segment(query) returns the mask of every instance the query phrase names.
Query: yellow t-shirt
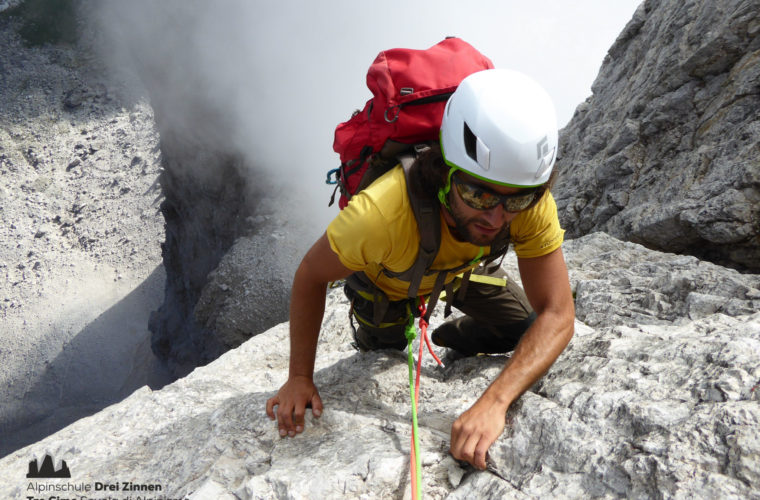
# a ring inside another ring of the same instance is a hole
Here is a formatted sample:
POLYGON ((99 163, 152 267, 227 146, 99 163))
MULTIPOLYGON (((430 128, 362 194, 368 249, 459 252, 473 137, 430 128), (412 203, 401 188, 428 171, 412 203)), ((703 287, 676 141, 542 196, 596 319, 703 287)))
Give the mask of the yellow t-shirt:
MULTIPOLYGON (((414 264, 419 248, 420 238, 415 217, 408 198, 405 176, 401 167, 397 166, 352 198, 350 202, 328 226, 327 235, 331 247, 345 266, 354 271, 362 271, 392 300, 399 300, 407 297, 409 283, 387 276, 382 272, 384 268, 394 272, 404 272, 414 264)), ((548 193, 530 210, 519 213, 510 223, 510 236, 518 257, 530 258, 545 255, 557 249, 562 244, 564 232, 559 225, 556 206, 552 196, 548 193)), ((475 259, 480 253, 480 246, 457 240, 451 233, 441 214, 441 245, 433 264, 433 269, 453 269, 475 259)), ((436 275, 424 276, 419 289, 419 295, 428 295, 433 289, 436 275)), ((483 247, 483 254, 488 255, 490 247, 483 247)), ((449 282, 455 278, 450 274, 445 281, 449 282)))

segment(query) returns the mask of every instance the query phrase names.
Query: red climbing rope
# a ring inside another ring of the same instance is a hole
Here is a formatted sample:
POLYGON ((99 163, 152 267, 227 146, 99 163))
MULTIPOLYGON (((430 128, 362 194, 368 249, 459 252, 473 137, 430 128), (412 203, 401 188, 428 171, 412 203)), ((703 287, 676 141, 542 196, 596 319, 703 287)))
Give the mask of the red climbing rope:
MULTIPOLYGON (((421 371, 421 366, 425 345, 439 366, 444 367, 442 362, 435 353, 432 348, 427 332, 429 324, 424 318, 426 314, 426 304, 421 298, 419 307, 420 317, 418 322, 421 334, 414 386, 414 398, 412 408, 414 414, 411 441, 410 464, 412 500, 418 500, 421 495, 421 487, 418 483, 421 479, 421 465, 417 457, 419 452, 418 447, 418 429, 416 415, 416 410, 418 406, 421 371)), ((408 347, 411 351, 411 340, 408 347)))

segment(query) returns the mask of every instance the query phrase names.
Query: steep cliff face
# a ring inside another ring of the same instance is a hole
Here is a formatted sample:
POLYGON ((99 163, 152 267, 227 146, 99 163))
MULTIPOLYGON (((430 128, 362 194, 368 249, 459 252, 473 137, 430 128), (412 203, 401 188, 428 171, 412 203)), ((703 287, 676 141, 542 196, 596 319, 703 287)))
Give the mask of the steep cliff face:
POLYGON ((219 356, 225 349, 216 341, 214 333, 196 320, 193 311, 210 272, 214 270, 237 237, 243 234, 245 218, 252 213, 253 204, 248 201, 253 194, 247 189, 246 166, 235 153, 228 140, 232 125, 203 95, 205 88, 194 71, 193 41, 186 36, 168 36, 156 47, 155 27, 141 19, 135 19, 145 36, 109 34, 108 30, 119 15, 135 15, 135 9, 111 3, 100 11, 104 20, 101 25, 105 41, 116 45, 109 55, 117 61, 128 60, 145 87, 156 115, 156 123, 161 139, 162 171, 159 181, 165 198, 160 207, 165 220, 165 241, 162 245, 162 253, 167 279, 164 305, 151 316, 152 346, 154 353, 169 364, 173 371, 180 375, 219 356), (168 70, 164 67, 171 58, 174 70, 168 70), (127 51, 132 58, 119 54, 118 50, 127 51))
POLYGON ((646 0, 610 49, 592 89, 594 94, 580 106, 562 134, 558 165, 562 176, 555 193, 563 224, 571 238, 601 230, 620 238, 667 251, 689 254, 745 269, 760 270, 760 0, 729 0, 717 2, 668 0, 646 0))
MULTIPOLYGON (((507 359, 503 356, 465 358, 439 369, 428 355, 423 363, 419 415, 424 498, 701 498, 760 498, 760 313, 760 276, 743 274, 692 258, 660 253, 598 233, 567 242, 565 249, 581 318, 594 327, 577 320, 575 338, 545 377, 523 396, 507 414, 508 428, 491 448, 488 471, 480 472, 455 462, 448 453, 450 424, 481 395, 507 359), (713 304, 735 304, 718 312, 713 304), (627 290, 632 286, 638 295, 633 301, 627 290)), ((351 334, 347 321, 348 303, 339 289, 330 293, 318 351, 315 379, 326 407, 319 420, 308 413, 306 431, 294 439, 282 439, 264 411, 265 403, 288 377, 287 325, 282 323, 160 391, 142 390, 107 410, 0 460, 0 497, 16 498, 27 492, 28 482, 24 477, 30 460, 48 453, 69 465, 73 482, 90 484, 112 480, 160 486, 165 497, 269 499, 282 498, 409 498, 410 407, 406 355, 401 352, 358 353, 350 346, 351 334)), ((504 267, 516 277, 516 263, 513 254, 504 267)), ((438 325, 443 319, 437 314, 431 324, 438 325)))
POLYGON ((159 180, 164 197, 160 208, 165 220, 166 238, 161 248, 167 276, 165 303, 151 316, 152 349, 178 376, 208 362, 251 337, 287 319, 288 295, 294 264, 314 233, 285 220, 291 207, 304 212, 297 195, 298 183, 286 178, 265 158, 257 157, 255 144, 272 140, 264 132, 277 125, 277 119, 261 116, 259 106, 244 114, 247 95, 262 99, 257 81, 262 74, 252 72, 250 61, 242 61, 233 46, 245 43, 233 34, 227 39, 222 27, 203 21, 214 17, 216 8, 203 2, 106 2, 93 7, 92 18, 101 35, 104 59, 111 61, 115 73, 126 69, 137 74, 150 99, 159 133, 163 169, 159 180), (233 325, 219 317, 222 311, 246 308, 251 313, 233 325), (239 250, 251 243, 257 251, 245 262, 237 258, 241 252, 225 257, 240 238, 239 250), (278 196, 283 184, 289 184, 288 196, 278 196), (216 50, 209 50, 206 44, 216 43, 216 50), (240 115, 245 115, 249 125, 242 124, 240 115), (273 238, 286 232, 293 237, 273 238))
MULTIPOLYGON (((181 375, 216 358, 230 347, 221 345, 213 331, 197 321, 193 311, 210 274, 216 268, 235 240, 243 232, 245 219, 252 211, 247 199, 246 183, 240 171, 241 163, 229 154, 214 149, 213 145, 180 137, 168 126, 163 131, 159 125, 159 131, 162 135, 161 146, 163 170, 159 178, 164 196, 161 208, 165 221, 166 238, 161 248, 167 275, 165 299, 161 307, 151 315, 152 347, 154 353, 168 364, 176 374, 181 375)), ((160 97, 162 93, 154 90, 153 98, 160 97)))
POLYGON ((159 387, 173 379, 165 364, 178 376, 286 319, 289 283, 297 257, 283 227, 292 228, 302 239, 305 233, 267 207, 274 206, 278 191, 251 185, 246 180, 248 167, 223 140, 228 131, 212 105, 189 97, 177 80, 166 90, 149 77, 158 77, 155 61, 144 60, 142 84, 150 85, 152 103, 133 72, 109 69, 98 51, 102 26, 92 20, 99 2, 36 1, 0 3, 0 292, 0 457, 120 400, 142 385, 159 387))
POLYGON ((299 221, 286 218, 282 211, 274 210, 277 188, 262 182, 252 186, 247 182, 251 175, 244 162, 234 155, 213 149, 213 145, 177 137, 170 128, 162 138, 163 169, 160 179, 165 199, 160 207, 165 219, 166 237, 162 250, 167 279, 165 300, 159 310, 152 314, 150 323, 153 351, 179 375, 212 361, 228 350, 237 347, 251 337, 287 320, 290 284, 304 246, 312 240, 312 231, 305 230, 299 221))

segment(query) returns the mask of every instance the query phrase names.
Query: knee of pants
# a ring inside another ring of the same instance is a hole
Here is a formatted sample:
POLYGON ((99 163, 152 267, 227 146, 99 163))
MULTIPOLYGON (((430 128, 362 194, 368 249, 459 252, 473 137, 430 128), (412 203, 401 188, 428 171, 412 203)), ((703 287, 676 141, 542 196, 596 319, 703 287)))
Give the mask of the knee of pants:
POLYGON ((468 356, 480 353, 504 353, 514 350, 525 332, 537 317, 533 311, 528 317, 516 322, 497 325, 485 325, 468 316, 461 317, 443 324, 433 332, 432 341, 438 345, 450 348, 468 356))
POLYGON ((484 324, 491 325, 510 324, 520 322, 527 319, 533 311, 523 290, 514 282, 508 281, 506 286, 471 283, 462 299, 455 298, 453 305, 469 316, 484 324))
POLYGON ((537 317, 537 314, 532 310, 527 317, 520 321, 499 326, 501 337, 514 339, 518 341, 533 323, 537 317))

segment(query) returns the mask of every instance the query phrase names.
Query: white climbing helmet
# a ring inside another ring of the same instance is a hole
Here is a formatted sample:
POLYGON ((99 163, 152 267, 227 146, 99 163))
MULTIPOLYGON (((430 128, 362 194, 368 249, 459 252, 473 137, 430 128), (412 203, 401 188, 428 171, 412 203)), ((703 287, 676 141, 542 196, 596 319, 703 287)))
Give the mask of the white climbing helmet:
POLYGON ((502 69, 489 69, 472 74, 465 78, 447 102, 440 131, 440 144, 445 162, 454 169, 459 169, 488 182, 513 187, 534 187, 548 182, 556 158, 558 142, 558 130, 555 109, 547 92, 534 80, 517 71, 502 69))

